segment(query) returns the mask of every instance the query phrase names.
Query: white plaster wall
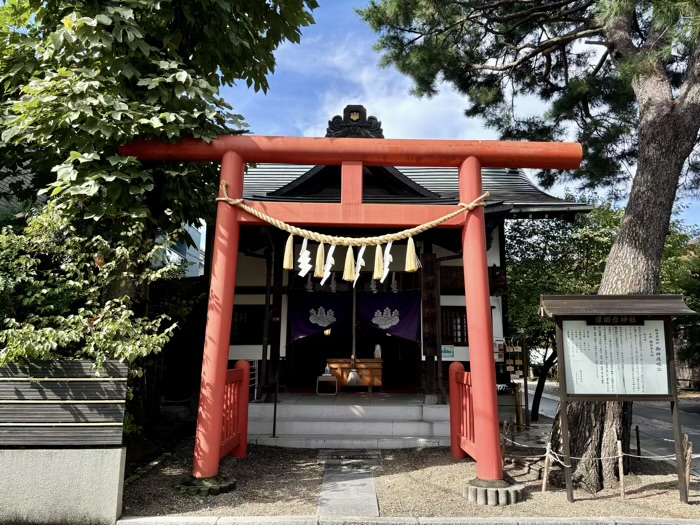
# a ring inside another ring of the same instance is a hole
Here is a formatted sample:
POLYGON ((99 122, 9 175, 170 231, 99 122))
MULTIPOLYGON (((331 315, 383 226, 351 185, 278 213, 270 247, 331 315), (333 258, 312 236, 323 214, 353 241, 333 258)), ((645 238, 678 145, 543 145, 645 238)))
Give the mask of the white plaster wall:
MULTIPOLYGON (((487 262, 489 267, 494 266, 500 266, 500 235, 497 228, 493 233, 493 238, 490 249, 487 252, 487 262)), ((438 258, 446 256, 455 255, 455 253, 436 245, 433 246, 433 251, 437 256, 438 258)), ((461 259, 451 261, 446 261, 441 264, 444 266, 464 266, 461 259)))

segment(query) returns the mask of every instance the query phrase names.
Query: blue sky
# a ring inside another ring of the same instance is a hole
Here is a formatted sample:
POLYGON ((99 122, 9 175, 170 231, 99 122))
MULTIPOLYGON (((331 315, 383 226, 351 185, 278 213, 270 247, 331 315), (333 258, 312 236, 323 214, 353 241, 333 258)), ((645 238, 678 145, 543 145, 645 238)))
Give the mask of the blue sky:
MULTIPOLYGON (((412 82, 392 68, 379 68, 380 55, 371 48, 378 38, 357 16, 354 9, 367 5, 368 0, 319 0, 320 6, 314 13, 316 24, 303 29, 301 45, 285 43, 276 52, 276 73, 269 78, 270 88, 267 94, 242 87, 224 88, 223 96, 249 124, 251 132, 257 135, 275 135, 324 137, 328 120, 340 113, 347 104, 363 104, 370 115, 374 115, 382 122, 385 138, 489 140, 499 138, 493 131, 485 128, 481 120, 464 117, 465 99, 444 84, 438 95, 429 99, 420 99, 410 94, 412 82)), ((685 207, 680 216, 689 224, 700 224, 700 202, 687 200, 679 204, 685 207)), ((528 101, 518 109, 525 114, 541 107, 536 101, 528 101)), ((549 191, 555 194, 563 192, 563 186, 549 191)))

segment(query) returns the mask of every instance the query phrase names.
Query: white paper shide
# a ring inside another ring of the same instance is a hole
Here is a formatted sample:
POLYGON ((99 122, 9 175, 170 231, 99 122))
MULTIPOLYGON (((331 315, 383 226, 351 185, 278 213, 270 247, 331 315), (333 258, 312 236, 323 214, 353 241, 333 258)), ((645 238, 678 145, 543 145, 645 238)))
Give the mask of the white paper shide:
POLYGON ((657 395, 664 395, 669 393, 664 326, 664 322, 660 320, 644 321, 644 325, 587 325, 586 321, 566 320, 562 323, 567 389, 569 394, 657 395))

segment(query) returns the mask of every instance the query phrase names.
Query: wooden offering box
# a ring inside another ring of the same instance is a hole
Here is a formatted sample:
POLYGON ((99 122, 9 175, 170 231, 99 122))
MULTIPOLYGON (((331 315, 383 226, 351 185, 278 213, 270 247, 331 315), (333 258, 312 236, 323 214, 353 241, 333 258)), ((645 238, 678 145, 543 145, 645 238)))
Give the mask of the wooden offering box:
MULTIPOLYGON (((356 359, 356 369, 360 376, 360 383, 356 386, 366 386, 371 393, 373 387, 379 387, 381 392, 382 386, 382 366, 383 361, 380 359, 356 359)), ((348 385, 348 377, 352 369, 352 359, 328 359, 327 362, 332 375, 338 378, 339 389, 348 385)))

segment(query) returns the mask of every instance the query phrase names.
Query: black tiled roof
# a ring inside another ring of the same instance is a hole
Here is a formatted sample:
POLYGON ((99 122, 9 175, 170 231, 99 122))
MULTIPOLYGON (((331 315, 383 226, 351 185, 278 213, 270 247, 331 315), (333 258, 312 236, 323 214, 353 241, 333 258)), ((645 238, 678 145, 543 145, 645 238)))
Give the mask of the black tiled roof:
MULTIPOLYGON (((492 169, 486 168, 482 170, 483 189, 490 193, 489 202, 502 202, 513 207, 509 217, 552 217, 590 211, 591 206, 561 199, 543 192, 530 181, 522 170, 512 169, 492 169)), ((315 166, 305 165, 267 164, 258 164, 253 167, 249 167, 244 180, 244 198, 251 200, 281 200, 270 194, 309 172, 315 166)), ((431 204, 456 204, 458 200, 458 173, 456 168, 396 167, 398 171, 414 182, 437 195, 438 199, 429 199, 431 204)), ((383 202, 408 202, 418 204, 429 201, 418 198, 405 199, 400 197, 394 200, 387 197, 383 202)))

